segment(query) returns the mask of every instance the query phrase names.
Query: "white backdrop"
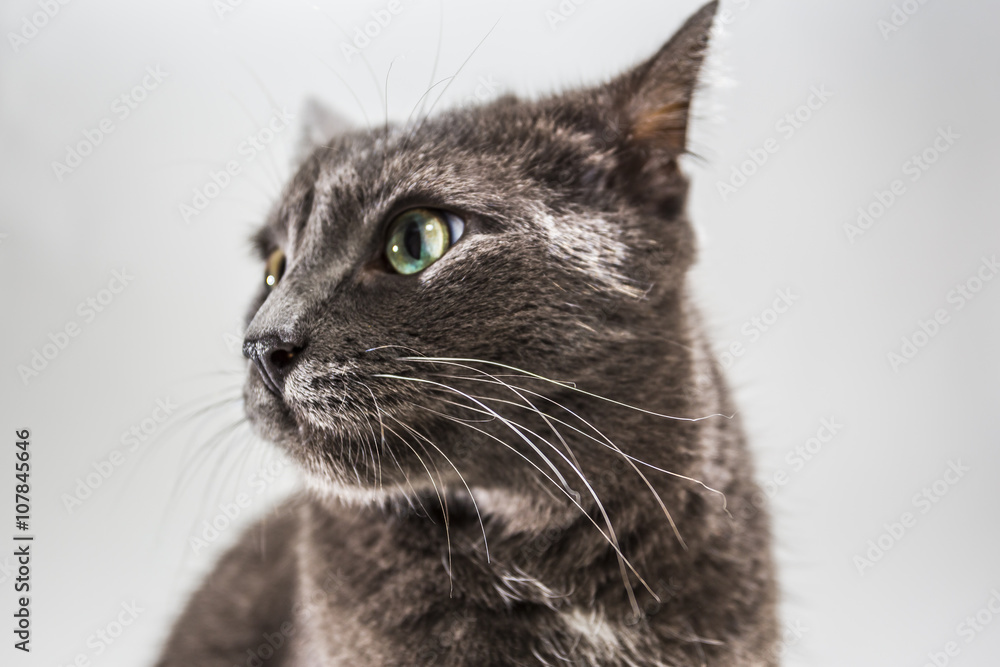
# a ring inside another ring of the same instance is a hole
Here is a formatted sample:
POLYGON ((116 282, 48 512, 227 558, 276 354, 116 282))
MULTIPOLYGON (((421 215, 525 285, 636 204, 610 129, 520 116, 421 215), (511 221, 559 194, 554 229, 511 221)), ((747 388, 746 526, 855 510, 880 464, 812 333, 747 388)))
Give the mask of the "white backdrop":
MULTIPOLYGON (((511 92, 530 95, 600 80, 651 54, 696 7, 696 2, 544 0, 481 4, 450 0, 343 2, 185 1, 165 2, 10 0, 0 8, 0 188, 0 311, 3 317, 0 374, 0 518, 0 615, 14 614, 13 514, 15 429, 31 429, 32 653, 24 656, 5 633, 0 664, 17 665, 148 665, 188 592, 243 525, 298 482, 267 447, 249 441, 234 402, 197 416, 191 407, 235 396, 240 382, 239 321, 262 272, 246 241, 289 174, 299 120, 270 134, 261 131, 281 109, 300 117, 307 96, 322 98, 358 125, 405 119, 429 84, 439 43, 437 79, 453 74, 493 27, 437 108, 511 92), (357 55, 343 49, 374 13, 384 20, 357 55), (205 205, 196 215, 182 215, 180 205, 205 205), (240 171, 229 179, 218 175, 231 161, 240 171), (203 522, 232 525, 214 534, 203 522)), ((695 282, 746 419, 775 518, 788 665, 995 665, 1000 649, 1000 583, 997 501, 1000 297, 996 208, 1000 51, 995 38, 1000 5, 990 2, 732 0, 693 124, 691 213, 703 242, 695 282)))

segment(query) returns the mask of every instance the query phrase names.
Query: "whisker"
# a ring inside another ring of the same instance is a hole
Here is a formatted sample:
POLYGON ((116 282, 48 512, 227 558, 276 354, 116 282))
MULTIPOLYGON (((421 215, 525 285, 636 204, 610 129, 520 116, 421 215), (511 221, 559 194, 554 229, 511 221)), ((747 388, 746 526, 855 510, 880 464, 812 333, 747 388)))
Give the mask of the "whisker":
MULTIPOLYGON (((466 365, 449 362, 441 362, 461 367, 466 369, 486 376, 498 384, 503 386, 519 397, 530 409, 540 416, 549 428, 556 436, 564 446, 569 456, 573 459, 572 463, 579 471, 580 467, 579 462, 569 445, 560 432, 554 427, 545 414, 538 410, 536 406, 523 396, 517 388, 501 380, 496 376, 466 365)), ((472 379, 467 377, 458 376, 448 376, 463 379, 472 379)))
MULTIPOLYGON (((635 599, 634 592, 625 571, 626 563, 654 598, 658 598, 638 572, 631 565, 621 552, 618 546, 613 526, 602 503, 584 474, 570 462, 566 456, 544 438, 538 437, 561 457, 577 474, 593 498, 607 525, 611 536, 609 540, 619 557, 619 563, 622 570, 623 579, 633 608, 638 614, 638 605, 635 599)), ((500 415, 481 402, 453 387, 421 378, 416 378, 386 374, 378 374, 373 377, 384 377, 430 384, 448 389, 488 410, 513 431, 535 451, 557 475, 563 482, 566 488, 562 489, 574 504, 582 510, 582 506, 571 495, 572 490, 554 465, 522 431, 509 420, 500 415)), ((475 428, 470 425, 466 424, 469 428, 475 428)))
MULTIPOLYGON (((491 439, 510 450, 523 459, 567 497, 569 501, 575 505, 605 540, 620 559, 636 577, 645 589, 659 601, 659 598, 623 553, 619 547, 577 500, 563 488, 537 464, 508 443, 493 435, 471 424, 417 404, 416 407, 429 411, 455 423, 465 426, 491 439)), ((633 609, 638 614, 638 608, 630 584, 626 579, 625 583, 626 589, 629 593, 630 601, 634 604, 633 609)))
MULTIPOLYGON (((551 416, 550 418, 576 431, 582 435, 621 455, 637 473, 645 484, 662 510, 674 534, 682 548, 687 551, 688 547, 662 498, 645 475, 638 469, 633 461, 634 457, 629 456, 610 440, 603 442, 563 421, 551 416)), ((526 406, 507 400, 488 397, 479 397, 484 400, 497 401, 527 410, 526 406)), ((658 470, 689 479, 683 476, 654 466, 649 466, 658 470)), ((537 411, 536 407, 532 406, 532 411, 537 411)), ((725 496, 723 495, 724 505, 725 510, 725 496)), ((604 435, 598 430, 599 435, 604 435)))
MULTIPOLYGON (((468 396, 451 387, 430 380, 389 374, 377 374, 372 377, 378 377, 403 380, 426 383, 454 391, 459 394, 468 397, 468 396)), ((559 479, 565 489, 571 493, 575 493, 572 489, 559 470, 550 461, 548 463, 553 472, 559 479)), ((520 437, 544 460, 549 461, 533 442, 519 433, 520 437)), ((517 429, 510 425, 508 421, 500 415, 491 411, 494 416, 517 432, 517 429)), ((489 410, 488 407, 479 403, 484 408, 489 410)))
POLYGON ((392 415, 387 413, 388 416, 419 438, 423 439, 426 443, 432 447, 448 462, 458 475, 462 483, 469 495, 471 499, 479 520, 482 532, 487 561, 488 564, 491 561, 485 528, 478 504, 467 482, 461 472, 450 458, 436 445, 428 438, 414 429, 408 426, 392 415))
MULTIPOLYGON (((246 423, 246 419, 242 418, 223 430, 220 438, 214 444, 218 447, 207 447, 203 450, 212 454, 219 452, 215 462, 207 477, 208 481, 214 478, 223 464, 233 452, 233 448, 227 446, 233 439, 237 430, 246 423)), ((179 490, 183 492, 206 467, 202 465, 198 465, 182 484, 179 490)), ((202 504, 204 507, 209 492, 212 488, 212 484, 207 484, 202 504)))
POLYGON ((480 363, 499 367, 519 373, 525 376, 552 384, 616 405, 649 415, 680 421, 696 422, 715 417, 722 417, 730 420, 736 415, 727 415, 720 413, 715 413, 699 417, 682 417, 663 414, 637 407, 584 390, 572 385, 555 380, 512 366, 502 363, 485 360, 466 358, 430 357, 417 356, 419 357, 400 357, 399 360, 404 361, 439 363, 452 363, 456 362, 473 363, 480 363))
MULTIPOLYGON (((563 437, 542 412, 532 403, 523 396, 517 388, 485 372, 466 365, 453 362, 439 362, 444 364, 456 366, 482 374, 516 394, 527 406, 544 420, 551 430, 555 433, 572 456, 572 451, 563 437)), ((646 477, 633 462, 629 461, 626 456, 625 459, 640 477, 646 485, 664 513, 672 530, 683 549, 688 550, 686 543, 681 535, 677 526, 661 497, 646 477)), ((624 458, 624 452, 608 439, 608 444, 624 458)), ((573 455, 575 466, 579 470, 579 463, 573 455)))
MULTIPOLYGON (((450 596, 453 595, 452 550, 450 535, 450 519, 447 504, 447 498, 443 491, 443 483, 440 472, 435 464, 435 468, 442 488, 439 489, 438 485, 426 464, 414 448, 410 445, 408 441, 390 427, 385 427, 389 432, 393 434, 410 449, 423 466, 434 491, 438 499, 441 510, 444 523, 448 553, 447 567, 449 578, 450 596)), ((396 420, 400 425, 409 430, 408 426, 396 420)), ((421 447, 429 457, 429 454, 421 444, 421 447)), ((391 414, 385 413, 391 418, 395 419, 391 414)))
POLYGON ((411 493, 406 497, 410 505, 415 501, 420 507, 424 515, 429 515, 418 494, 411 482, 408 474, 402 466, 396 456, 392 448, 386 441, 386 450, 395 463, 403 477, 406 484, 409 488, 411 493))
POLYGON ((317 54, 310 52, 311 54, 333 73, 336 78, 344 85, 362 113, 365 119, 366 127, 371 131, 371 123, 366 109, 353 89, 334 67, 317 54))
MULTIPOLYGON (((678 473, 655 465, 627 453, 613 445, 609 438, 588 421, 569 409, 547 396, 521 388, 521 390, 548 401, 559 407, 578 419, 593 430, 604 439, 603 441, 556 417, 548 414, 549 418, 575 431, 581 435, 605 447, 618 452, 628 459, 651 469, 677 478, 697 484, 706 490, 721 497, 723 505, 722 509, 731 517, 727 507, 727 498, 724 492, 709 486, 701 480, 678 473)), ((490 397, 476 396, 481 399, 505 403, 524 409, 526 407, 513 401, 490 397)), ((464 380, 488 382, 486 379, 463 377, 464 380)))
POLYGON ((490 36, 495 29, 499 22, 499 18, 480 41, 451 77, 449 82, 436 98, 413 132, 414 135, 421 129, 426 121, 431 115, 438 102, 442 99, 451 85, 474 55, 490 36))
MULTIPOLYGON (((377 439, 370 419, 367 414, 363 412, 363 415, 372 438, 369 443, 367 433, 365 436, 368 451, 376 477, 376 487, 380 489, 382 488, 380 456, 377 464, 376 462, 377 439)), ((379 411, 377 403, 373 394, 368 386, 358 382, 368 390, 371 395, 374 404, 377 411, 379 411)), ((381 415, 378 415, 380 423, 382 438, 384 444, 384 426, 381 422, 381 415)))
MULTIPOLYGON (((385 433, 385 426, 381 416, 383 411, 379 407, 376 399, 374 393, 368 385, 360 381, 356 381, 360 384, 369 392, 376 410, 376 414, 378 418, 380 427, 380 444, 384 447, 386 446, 385 433)), ((382 480, 381 457, 376 447, 376 452, 378 455, 378 487, 382 490, 382 480)), ((369 429, 371 429, 371 424, 366 414, 366 421, 368 421, 369 429)), ((373 438, 376 437, 372 432, 373 438)))
POLYGON ((175 481, 169 499, 171 505, 179 492, 183 492, 194 478, 203 470, 202 460, 216 453, 216 446, 225 444, 236 429, 248 420, 243 417, 221 428, 208 440, 204 442, 194 456, 182 463, 181 473, 175 481))
MULTIPOLYGON (((431 89, 437 85, 434 81, 436 77, 440 59, 441 49, 443 42, 443 6, 441 0, 438 0, 438 35, 436 51, 427 91, 421 97, 418 101, 420 105, 420 109, 418 113, 418 117, 422 115, 427 96, 431 89)), ((409 116, 407 120, 407 126, 409 123, 409 116)), ((417 109, 415 104, 414 109, 417 109)), ((413 112, 411 111, 411 117, 413 112)))
POLYGON ((388 105, 389 101, 388 90, 389 78, 395 61, 395 57, 390 63, 385 78, 383 102, 384 102, 384 132, 386 137, 388 138, 389 132, 389 122, 388 105))
MULTIPOLYGON (((378 82, 378 78, 367 57, 360 51, 358 55, 365 66, 370 76, 372 82, 380 99, 380 106, 385 103, 382 97, 382 89, 378 82)), ((324 15, 340 32, 346 40, 350 41, 351 37, 349 33, 343 29, 343 28, 335 18, 322 8, 314 5, 312 8, 324 15)))
POLYGON ((146 463, 153 450, 154 445, 167 438, 179 428, 190 424, 194 419, 215 411, 238 404, 242 399, 241 395, 237 394, 213 402, 209 405, 194 409, 188 414, 183 413, 185 407, 193 408, 192 403, 196 405, 209 397, 190 402, 181 406, 181 411, 177 414, 172 416, 152 434, 148 435, 137 452, 135 458, 135 463, 123 489, 123 493, 137 476, 139 472, 146 463))

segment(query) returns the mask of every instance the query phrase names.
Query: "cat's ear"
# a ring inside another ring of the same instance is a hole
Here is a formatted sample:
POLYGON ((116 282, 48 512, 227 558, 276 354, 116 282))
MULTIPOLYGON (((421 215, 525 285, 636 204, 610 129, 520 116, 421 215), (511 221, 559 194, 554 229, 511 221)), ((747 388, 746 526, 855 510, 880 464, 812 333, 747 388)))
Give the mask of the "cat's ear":
POLYGON ((351 125, 347 119, 331 109, 315 98, 309 98, 305 102, 300 116, 302 120, 297 152, 298 162, 310 154, 316 147, 327 144, 333 137, 351 130, 351 125))
POLYGON ((707 52, 710 35, 718 3, 712 1, 694 14, 654 56, 612 82, 608 87, 617 120, 624 132, 623 137, 634 148, 661 154, 679 155, 687 149, 687 130, 691 100, 698 81, 699 73, 707 52))

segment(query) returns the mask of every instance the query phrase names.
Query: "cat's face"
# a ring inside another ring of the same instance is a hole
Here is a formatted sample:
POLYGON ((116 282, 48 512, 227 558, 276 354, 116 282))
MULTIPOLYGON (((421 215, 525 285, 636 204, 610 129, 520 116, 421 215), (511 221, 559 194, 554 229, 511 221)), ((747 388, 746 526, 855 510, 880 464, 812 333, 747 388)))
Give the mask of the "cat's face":
MULTIPOLYGON (((504 402, 520 400, 504 381, 547 395, 560 392, 559 385, 524 378, 522 371, 576 383, 613 395, 615 383, 630 379, 615 361, 646 326, 667 320, 655 310, 679 287, 691 258, 691 232, 682 214, 686 184, 675 163, 684 146, 688 104, 712 17, 699 14, 653 59, 606 86, 531 103, 505 98, 485 107, 457 111, 412 125, 345 134, 316 149, 300 168, 257 240, 269 276, 251 315, 244 351, 252 360, 245 390, 247 413, 260 435, 287 448, 321 488, 375 494, 430 483, 430 459, 444 483, 458 478, 444 458, 459 459, 465 480, 478 485, 497 478, 502 459, 484 453, 502 449, 486 420, 503 423, 504 402)), ((527 442, 506 425, 507 443, 530 452, 527 442)))

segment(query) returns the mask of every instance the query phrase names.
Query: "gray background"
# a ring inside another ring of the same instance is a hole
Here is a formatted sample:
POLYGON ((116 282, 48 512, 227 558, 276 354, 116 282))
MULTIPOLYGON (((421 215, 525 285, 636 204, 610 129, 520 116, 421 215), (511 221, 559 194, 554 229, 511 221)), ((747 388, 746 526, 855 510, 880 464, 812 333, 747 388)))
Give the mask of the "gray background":
MULTIPOLYGON (((10 544, 14 429, 33 430, 33 653, 15 652, 6 629, 0 660, 5 665, 68 665, 81 653, 98 665, 148 664, 186 594, 238 531, 231 526, 196 554, 190 539, 243 492, 248 500, 234 524, 258 515, 297 483, 288 467, 273 482, 253 483, 262 466, 281 460, 248 437, 235 402, 186 418, 193 407, 237 395, 243 363, 235 345, 245 304, 262 276, 246 240, 288 176, 298 129, 286 129, 249 163, 238 147, 282 106, 299 115, 307 95, 321 97, 358 125, 405 119, 428 86, 440 40, 438 79, 453 74, 495 24, 495 28, 448 89, 438 108, 508 91, 530 95, 603 79, 655 51, 698 3, 637 0, 563 2, 566 21, 550 22, 559 1, 489 3, 401 1, 402 11, 349 63, 340 46, 386 2, 244 2, 220 17, 211 2, 70 2, 15 53, 6 35, 40 9, 34 1, 15 0, 0 8, 0 283, 3 341, 0 350, 2 542, 10 544), (243 170, 200 214, 185 223, 178 209, 228 161, 236 159, 243 170), (115 129, 60 183, 51 166, 106 117, 115 129), (81 329, 38 376, 23 382, 17 370, 71 321, 81 329), (71 513, 63 499, 117 448, 125 460, 71 513), (123 120, 111 106, 157 64, 168 76, 123 120), (77 309, 123 269, 135 278, 90 322, 77 309), (143 611, 100 655, 94 638, 133 600, 143 611), (131 452, 120 443, 122 433, 142 423, 157 436, 131 452), (152 422, 157 399, 181 404, 167 425, 152 422)), ((1000 590, 1000 542, 997 532, 999 282, 993 279, 960 309, 948 296, 1000 250, 993 193, 996 187, 1000 4, 968 1, 927 2, 887 37, 878 26, 894 12, 890 0, 817 3, 746 0, 726 3, 728 25, 715 47, 693 125, 690 209, 702 239, 701 261, 693 276, 720 352, 742 343, 728 370, 757 453, 759 478, 770 481, 789 665, 922 665, 953 640, 960 652, 948 664, 993 665, 1000 654, 1000 618, 970 636, 958 626, 1000 590), (906 188, 883 216, 851 244, 844 228, 897 178, 906 188), (910 362, 893 370, 887 358, 940 308, 949 319, 910 362), (721 197, 718 184, 771 137, 779 147, 736 193, 721 197), (916 518, 878 562, 860 572, 856 561, 906 511, 916 518), (959 136, 915 183, 903 164, 932 145, 940 128, 959 136), (786 459, 830 418, 843 426, 800 470, 786 459), (790 138, 777 124, 807 101, 814 85, 833 94, 790 138), (969 468, 928 511, 913 496, 942 477, 952 461, 969 468), (767 314, 778 290, 790 290, 796 301, 754 341, 743 325, 767 314)), ((9 557, 0 556, 0 615, 10 620, 14 602, 9 557)))

